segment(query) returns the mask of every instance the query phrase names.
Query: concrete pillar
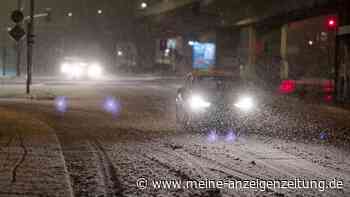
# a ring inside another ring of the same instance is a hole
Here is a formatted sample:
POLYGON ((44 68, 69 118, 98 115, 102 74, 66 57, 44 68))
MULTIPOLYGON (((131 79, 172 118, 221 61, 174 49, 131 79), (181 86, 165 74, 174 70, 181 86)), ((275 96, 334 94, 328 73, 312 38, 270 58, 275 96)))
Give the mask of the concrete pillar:
POLYGON ((350 14, 348 11, 350 8, 350 1, 344 1, 338 9, 338 22, 339 28, 337 29, 337 33, 335 51, 335 78, 334 78, 336 86, 335 87, 335 97, 337 100, 342 99, 349 99, 349 66, 350 62, 349 58, 350 48, 350 35, 347 30, 350 26, 350 14))
POLYGON ((288 79, 289 75, 289 67, 287 58, 288 50, 288 24, 284 25, 283 25, 281 29, 281 47, 280 51, 281 61, 281 69, 280 76, 281 80, 288 79))

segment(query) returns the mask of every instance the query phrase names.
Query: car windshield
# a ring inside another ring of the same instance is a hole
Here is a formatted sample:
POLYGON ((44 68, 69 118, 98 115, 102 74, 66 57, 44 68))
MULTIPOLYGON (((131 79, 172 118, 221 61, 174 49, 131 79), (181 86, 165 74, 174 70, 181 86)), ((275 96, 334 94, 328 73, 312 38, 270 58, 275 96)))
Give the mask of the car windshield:
POLYGON ((0 0, 0 197, 229 197, 233 196, 324 197, 350 197, 350 0, 0 0))
POLYGON ((213 90, 226 90, 233 87, 234 81, 231 77, 200 77, 195 80, 193 84, 195 88, 201 88, 213 90))

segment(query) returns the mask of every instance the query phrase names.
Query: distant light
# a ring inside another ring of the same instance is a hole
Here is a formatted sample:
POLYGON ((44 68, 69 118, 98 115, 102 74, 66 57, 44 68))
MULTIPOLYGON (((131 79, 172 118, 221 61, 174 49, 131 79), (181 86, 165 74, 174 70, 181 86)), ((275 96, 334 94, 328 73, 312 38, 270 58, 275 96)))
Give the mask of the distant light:
POLYGON ((333 29, 335 29, 337 26, 337 21, 333 16, 332 18, 328 18, 327 20, 327 24, 328 28, 333 29))
POLYGON ((237 102, 237 103, 234 104, 234 106, 244 111, 250 111, 254 106, 254 102, 252 98, 250 97, 244 97, 240 98, 237 102))
POLYGON ((190 41, 189 40, 188 45, 193 46, 194 45, 194 41, 190 41))
POLYGON ((66 63, 63 63, 61 66, 61 73, 66 74, 70 72, 70 65, 66 63))
POLYGON ((141 4, 141 8, 144 9, 148 7, 147 3, 146 2, 142 2, 141 4))
POLYGON ((121 108, 120 103, 116 98, 112 97, 108 97, 104 100, 103 107, 105 111, 114 115, 118 115, 119 111, 120 113, 121 108))
POLYGON ((170 49, 166 49, 164 52, 165 57, 168 57, 170 52, 170 49))
POLYGON ((226 137, 226 141, 228 142, 232 142, 236 141, 237 136, 236 135, 234 131, 232 130, 234 129, 230 129, 228 132, 227 136, 226 137))
POLYGON ((98 63, 97 65, 96 63, 88 67, 88 76, 93 79, 100 79, 102 76, 102 68, 98 63))
POLYGON ((77 79, 81 77, 83 75, 84 71, 82 67, 83 66, 76 64, 78 65, 74 65, 71 69, 72 69, 71 72, 72 73, 70 73, 73 78, 77 79))
POLYGON ((98 11, 98 14, 102 14, 103 12, 100 8, 98 11))
POLYGON ((335 20, 331 19, 330 19, 328 23, 330 26, 334 26, 335 24, 335 20))
POLYGON ((207 139, 208 139, 208 141, 212 143, 218 140, 218 136, 216 130, 214 130, 210 131, 210 132, 207 139))
POLYGON ((72 11, 71 13, 70 11, 67 15, 67 16, 72 17, 73 15, 72 11))
POLYGON ((123 56, 123 52, 119 50, 118 52, 118 56, 123 56))
POLYGON ((7 27, 7 31, 11 31, 12 30, 11 27, 7 27))
POLYGON ((210 107, 211 105, 211 103, 206 101, 206 100, 199 95, 194 95, 190 98, 189 102, 190 108, 194 111, 202 110, 210 107))
POLYGON ((57 97, 55 100, 55 104, 56 110, 62 113, 65 113, 67 111, 68 107, 68 101, 67 97, 66 97, 60 96, 62 97, 57 97))
POLYGON ((314 43, 314 41, 310 40, 309 39, 308 43, 311 47, 314 43))
POLYGON ((279 88, 280 93, 285 94, 289 94, 293 93, 296 89, 296 82, 292 80, 286 80, 282 81, 282 82, 279 88))

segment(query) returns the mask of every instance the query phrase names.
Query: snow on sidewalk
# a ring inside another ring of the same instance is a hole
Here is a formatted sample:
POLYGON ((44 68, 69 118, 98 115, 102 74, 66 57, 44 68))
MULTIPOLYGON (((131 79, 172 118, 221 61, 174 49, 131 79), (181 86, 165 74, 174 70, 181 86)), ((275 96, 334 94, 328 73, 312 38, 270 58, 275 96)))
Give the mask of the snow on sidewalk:
POLYGON ((29 114, 17 113, 0 109, 0 121, 1 125, 0 130, 0 196, 6 197, 23 196, 73 196, 73 194, 69 178, 59 142, 54 132, 45 124, 33 118, 29 114))

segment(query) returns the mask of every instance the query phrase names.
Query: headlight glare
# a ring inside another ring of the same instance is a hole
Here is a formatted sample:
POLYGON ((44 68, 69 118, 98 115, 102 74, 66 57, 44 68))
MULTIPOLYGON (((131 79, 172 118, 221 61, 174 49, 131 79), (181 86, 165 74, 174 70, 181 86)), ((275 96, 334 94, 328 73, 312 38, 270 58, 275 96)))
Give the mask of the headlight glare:
POLYGON ((83 69, 80 65, 76 65, 74 66, 73 67, 72 72, 72 76, 76 78, 80 78, 83 74, 83 69))
POLYGON ((89 65, 88 72, 88 76, 91 78, 100 78, 102 75, 102 70, 101 66, 97 65, 99 64, 94 64, 90 66, 89 65))
POLYGON ((243 97, 239 99, 234 105, 236 107, 244 111, 248 111, 252 110, 253 106, 254 108, 254 103, 252 98, 250 97, 243 97))
POLYGON ((69 73, 70 67, 70 65, 66 63, 63 63, 61 66, 61 73, 65 73, 63 74, 69 73))
POLYGON ((197 110, 207 108, 211 106, 211 103, 208 102, 204 100, 201 96, 197 95, 194 95, 190 98, 189 103, 190 107, 194 110, 197 110))

